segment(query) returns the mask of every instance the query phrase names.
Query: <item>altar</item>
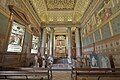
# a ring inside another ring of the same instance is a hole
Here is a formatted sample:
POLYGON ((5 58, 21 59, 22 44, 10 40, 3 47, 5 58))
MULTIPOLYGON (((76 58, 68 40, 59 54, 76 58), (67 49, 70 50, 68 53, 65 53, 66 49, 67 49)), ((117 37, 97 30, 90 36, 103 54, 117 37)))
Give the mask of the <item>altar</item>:
POLYGON ((72 67, 68 64, 53 64, 51 68, 52 71, 71 71, 72 69, 72 67))
POLYGON ((60 57, 66 57, 66 35, 56 35, 55 38, 56 39, 55 42, 55 56, 59 58, 60 57))

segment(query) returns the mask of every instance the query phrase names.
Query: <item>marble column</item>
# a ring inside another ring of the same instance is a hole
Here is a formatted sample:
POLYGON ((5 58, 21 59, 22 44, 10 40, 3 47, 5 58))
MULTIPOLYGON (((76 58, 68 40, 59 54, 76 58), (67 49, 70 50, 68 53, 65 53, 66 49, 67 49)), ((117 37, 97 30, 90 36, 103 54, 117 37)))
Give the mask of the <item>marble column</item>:
POLYGON ((43 29, 41 27, 39 35, 39 39, 38 50, 38 55, 40 58, 41 54, 40 52, 42 41, 42 37, 43 29))
POLYGON ((80 58, 81 57, 80 53, 81 55, 80 50, 80 33, 79 35, 80 32, 78 27, 76 27, 75 35, 76 47, 76 58, 80 58))
POLYGON ((52 56, 53 56, 54 43, 54 28, 51 28, 50 37, 50 50, 49 55, 52 56))
POLYGON ((71 63, 72 53, 72 49, 71 36, 71 29, 72 28, 68 27, 68 44, 67 42, 68 46, 67 44, 68 52, 68 62, 71 63))
POLYGON ((80 42, 80 58, 82 59, 83 58, 82 49, 82 43, 81 32, 81 28, 79 28, 79 34, 80 38, 79 36, 80 42))
POLYGON ((50 54, 50 35, 48 35, 48 41, 47 46, 48 44, 47 48, 48 52, 47 56, 51 55, 50 54))
POLYGON ((49 65, 53 64, 53 56, 54 44, 54 28, 50 28, 50 34, 49 47, 49 55, 48 59, 49 61, 49 65))
POLYGON ((47 38, 46 33, 46 28, 43 28, 42 39, 42 41, 40 51, 42 59, 42 67, 45 68, 45 63, 46 65, 45 60, 45 55, 46 43, 46 36, 47 38))
POLYGON ((41 49, 40 50, 41 56, 44 56, 45 52, 45 49, 46 45, 45 47, 46 43, 46 28, 43 28, 42 38, 41 49))

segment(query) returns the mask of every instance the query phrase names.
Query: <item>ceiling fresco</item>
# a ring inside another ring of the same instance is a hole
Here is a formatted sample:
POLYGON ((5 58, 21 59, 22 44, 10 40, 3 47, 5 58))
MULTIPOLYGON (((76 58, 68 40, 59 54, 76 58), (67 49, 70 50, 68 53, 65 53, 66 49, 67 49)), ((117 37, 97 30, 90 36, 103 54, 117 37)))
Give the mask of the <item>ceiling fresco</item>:
POLYGON ((82 17, 90 2, 90 0, 29 0, 31 1, 33 6, 41 20, 41 22, 48 24, 60 24, 71 23, 76 24, 74 23, 79 23, 81 18, 82 17))

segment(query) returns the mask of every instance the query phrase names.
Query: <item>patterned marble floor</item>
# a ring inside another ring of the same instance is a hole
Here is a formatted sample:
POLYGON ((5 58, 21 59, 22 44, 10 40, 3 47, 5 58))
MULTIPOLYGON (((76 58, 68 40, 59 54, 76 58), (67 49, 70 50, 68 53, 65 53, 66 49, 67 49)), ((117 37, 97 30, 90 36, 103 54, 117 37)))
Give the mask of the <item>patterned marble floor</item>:
MULTIPOLYGON (((71 71, 53 71, 53 76, 52 80, 73 80, 71 77, 71 71)), ((66 65, 66 60, 64 59, 60 60, 59 59, 59 64, 55 64, 53 65, 53 69, 70 69, 69 65, 67 63, 66 65), (62 64, 61 65, 61 63, 62 63, 62 64)), ((98 80, 98 78, 99 77, 78 77, 78 79, 76 80, 98 80)), ((120 80, 120 77, 101 77, 99 80, 120 80)), ((74 78, 74 80, 75 80, 75 79, 74 78)))
POLYGON ((54 71, 53 74, 53 80, 71 80, 71 72, 69 71, 54 71))
MULTIPOLYGON (((71 72, 70 71, 66 72, 64 71, 61 71, 57 72, 53 72, 53 79, 51 80, 73 80, 71 77, 71 72)), ((78 79, 76 80, 98 80, 98 78, 99 77, 78 77, 78 79)), ((120 80, 120 77, 101 77, 99 80, 120 80)), ((74 80, 75 80, 75 79, 74 78, 74 80)))

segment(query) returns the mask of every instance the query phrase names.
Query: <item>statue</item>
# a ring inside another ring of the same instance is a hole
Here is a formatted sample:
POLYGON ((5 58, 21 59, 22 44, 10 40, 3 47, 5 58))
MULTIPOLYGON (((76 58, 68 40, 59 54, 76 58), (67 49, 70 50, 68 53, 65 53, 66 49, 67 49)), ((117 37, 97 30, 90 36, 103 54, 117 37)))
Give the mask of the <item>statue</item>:
POLYGON ((35 63, 34 67, 39 67, 38 58, 36 55, 34 58, 35 59, 35 63))
POLYGON ((49 65, 52 65, 54 60, 52 56, 50 56, 49 55, 48 60, 49 65))
POLYGON ((67 59, 69 64, 73 63, 72 62, 71 58, 69 56, 68 59, 67 59))
POLYGON ((45 60, 45 56, 42 56, 42 68, 45 68, 46 63, 45 60))
POLYGON ((92 65, 93 67, 97 67, 97 61, 93 55, 92 60, 92 65))

